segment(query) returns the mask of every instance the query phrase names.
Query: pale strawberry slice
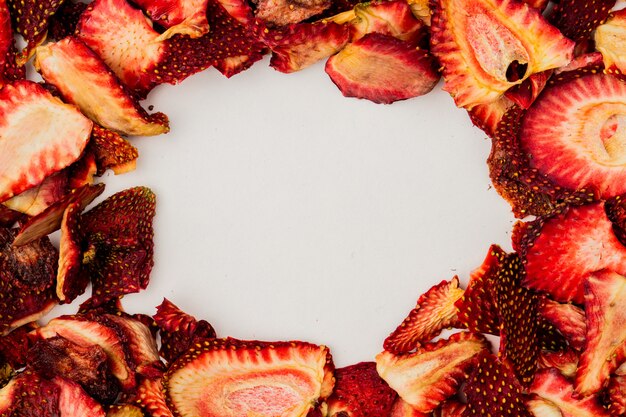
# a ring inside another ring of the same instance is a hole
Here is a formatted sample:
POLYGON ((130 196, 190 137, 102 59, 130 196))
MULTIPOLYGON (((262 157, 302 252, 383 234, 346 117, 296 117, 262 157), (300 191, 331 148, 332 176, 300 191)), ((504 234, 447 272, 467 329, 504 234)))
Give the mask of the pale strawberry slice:
POLYGON ((586 337, 586 329, 587 325, 585 319, 585 313, 581 308, 569 303, 565 304, 554 301, 544 297, 540 302, 539 311, 540 316, 546 319, 554 325, 558 330, 567 340, 569 345, 573 348, 580 351, 584 348, 586 337))
MULTIPOLYGON (((433 415, 430 413, 423 413, 417 410, 404 401, 401 397, 397 396, 388 415, 388 417, 429 417, 433 415)), ((440 417, 454 417, 451 415, 446 415, 442 413, 440 417)))
POLYGON ((196 38, 205 34, 209 31, 210 27, 207 19, 207 6, 208 0, 137 0, 133 2, 140 7, 156 22, 161 26, 167 29, 161 38, 168 38, 176 34, 181 34, 196 38))
POLYGON ((172 364, 165 377, 164 382, 168 402, 175 415, 206 417, 212 416, 233 417, 248 415, 292 417, 305 417, 318 401, 322 401, 329 396, 333 388, 332 361, 327 348, 303 342, 248 342, 231 339, 215 340, 203 342, 172 364))
POLYGON ((542 350, 537 361, 538 369, 548 369, 553 368, 558 369, 560 373, 569 378, 574 378, 577 370, 579 358, 579 354, 580 353, 568 347, 567 349, 559 351, 550 351, 542 350))
MULTIPOLYGON (((136 401, 148 414, 151 417, 173 417, 172 411, 170 409, 167 404, 162 379, 158 378, 159 379, 143 379, 137 390, 136 401)), ((137 417, 144 417, 143 413, 137 417)), ((128 416, 121 416, 124 417, 130 417, 128 416)))
POLYGON ((564 213, 547 219, 542 219, 529 223, 517 223, 512 242, 525 261, 526 275, 523 284, 537 291, 546 292, 554 299, 561 302, 573 301, 579 304, 584 303, 584 281, 591 273, 607 268, 620 273, 626 273, 626 248, 617 239, 612 230, 612 224, 607 217, 603 203, 571 208, 564 213))
POLYGON ((574 42, 567 39, 555 28, 546 22, 539 11, 520 1, 513 0, 437 0, 431 27, 431 50, 442 64, 445 82, 444 89, 450 93, 459 107, 471 108, 477 105, 495 101, 513 86, 520 84, 531 75, 568 64, 573 57, 574 42), (510 71, 516 65, 519 73, 511 76, 510 71))
POLYGON ((528 409, 534 417, 563 417, 561 410, 553 403, 538 396, 535 395, 525 402, 528 409))
POLYGON ((623 9, 613 13, 609 19, 603 24, 597 27, 594 35, 594 39, 596 48, 602 55, 603 60, 607 73, 623 76, 626 69, 626 50, 625 46, 626 38, 626 10, 623 9))
POLYGON ((114 132, 108 130, 96 125, 94 125, 90 142, 88 148, 94 154, 97 165, 97 175, 102 175, 106 170, 111 169, 116 175, 126 173, 132 171, 136 168, 136 162, 138 157, 138 153, 137 149, 121 136, 114 132))
POLYGON ((19 194, 6 201, 2 204, 11 209, 31 216, 35 216, 39 214, 48 207, 63 197, 69 190, 69 182, 67 170, 62 170, 44 179, 42 183, 19 194))
POLYGON ((273 26, 286 26, 292 24, 296 24, 315 16, 319 15, 332 5, 332 0, 301 0, 297 1, 285 0, 255 0, 256 6, 255 14, 257 18, 273 26))
POLYGON ((123 89, 119 81, 103 62, 83 42, 76 38, 70 37, 55 43, 51 43, 38 47, 35 64, 45 81, 55 86, 66 100, 77 105, 83 113, 102 126, 106 128, 123 134, 148 136, 166 133, 169 129, 167 118, 164 114, 160 113, 149 115, 142 109, 132 95, 123 89))
POLYGON ((425 25, 412 14, 409 4, 405 1, 391 0, 392 1, 359 3, 354 8, 355 19, 351 22, 352 30, 352 40, 356 40, 361 38, 367 34, 374 32, 392 36, 401 40, 416 44, 423 37, 425 25))
POLYGON ((0 129, 2 133, 2 140, 0 144, 0 166, 2 166, 2 174, 0 182, 0 201, 4 201, 11 197, 39 184, 48 176, 68 166, 78 158, 86 146, 93 124, 74 107, 63 103, 37 84, 29 81, 18 81, 0 88, 0 129), (22 140, 28 136, 28 141, 22 140))
POLYGON ((601 405, 597 396, 593 395, 583 398, 578 398, 575 393, 572 383, 555 369, 548 369, 538 371, 530 388, 531 392, 550 402, 560 410, 562 417, 609 417, 609 412, 601 405))
POLYGON ((604 22, 609 15, 611 10, 616 3, 616 0, 560 0, 551 11, 548 17, 549 21, 553 24, 567 37, 577 42, 585 41, 590 37, 594 29, 604 22))
POLYGON ((459 287, 458 277, 454 277, 451 281, 443 281, 439 284, 430 288, 427 292, 420 296, 415 307, 393 333, 386 338, 383 345, 385 350, 397 354, 406 353, 418 347, 423 343, 429 341, 439 334, 443 329, 459 325, 455 303, 463 296, 464 290, 459 287))
POLYGON ((350 33, 349 28, 345 25, 341 25, 334 22, 318 22, 313 24, 307 23, 302 23, 272 30, 263 38, 272 51, 271 66, 280 72, 289 73, 301 70, 340 51, 349 41, 350 33))
POLYGON ((371 33, 356 41, 349 44, 337 54, 333 56, 327 61, 325 69, 327 73, 340 90, 344 96, 366 99, 378 103, 388 104, 393 102, 423 95, 431 91, 439 80, 439 75, 436 69, 434 60, 426 51, 412 47, 409 43, 401 41, 393 37, 376 33, 371 33))
POLYGON ((493 102, 477 105, 472 108, 468 113, 473 124, 485 132, 491 138, 495 137, 498 126, 509 109, 516 104, 505 96, 493 102))
POLYGON ((605 386, 610 374, 614 372, 626 358, 626 278, 614 272, 603 271, 594 274, 588 279, 585 288, 585 313, 587 321, 586 344, 581 355, 575 383, 577 393, 586 396, 596 393, 605 386))
POLYGON ((483 337, 472 333, 456 333, 446 340, 441 340, 435 343, 425 344, 414 353, 399 355, 384 351, 376 356, 377 369, 380 376, 398 393, 400 397, 418 411, 428 413, 437 408, 441 402, 454 395, 472 364, 477 355, 481 352, 489 350, 489 344, 483 337))
POLYGON ((432 13, 430 5, 430 0, 409 0, 408 3, 414 16, 423 22, 425 25, 430 26, 431 24, 431 19, 432 13))

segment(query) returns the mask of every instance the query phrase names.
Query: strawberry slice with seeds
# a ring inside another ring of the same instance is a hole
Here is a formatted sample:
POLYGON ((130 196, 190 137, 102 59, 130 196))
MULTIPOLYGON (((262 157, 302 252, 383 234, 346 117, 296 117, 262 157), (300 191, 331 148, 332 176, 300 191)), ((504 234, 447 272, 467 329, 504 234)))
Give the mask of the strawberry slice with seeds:
POLYGON ((332 361, 327 348, 303 342, 248 342, 231 339, 215 340, 203 342, 171 365, 165 376, 164 383, 168 403, 176 416, 207 416, 238 417, 244 415, 278 415, 286 417, 304 417, 314 408, 316 403, 328 397, 333 388, 332 361))
POLYGON ((586 396, 596 393, 605 386, 610 374, 614 372, 626 358, 626 307, 626 278, 614 272, 604 271, 592 274, 588 279, 585 286, 585 313, 587 320, 586 345, 581 354, 575 385, 577 393, 586 396))
POLYGON ((558 330, 567 340, 568 344, 574 349, 579 351, 584 348, 586 337, 586 329, 587 325, 585 319, 585 312, 580 308, 572 304, 564 304, 551 300, 547 298, 543 298, 540 303, 539 314, 553 324, 558 330))
POLYGON ((289 0, 255 0, 256 6, 255 14, 257 18, 273 26, 286 26, 292 24, 296 24, 315 16, 319 15, 331 6, 332 0, 301 0, 297 1, 289 0))
POLYGON ((457 317, 457 310, 455 303, 464 295, 464 290, 459 287, 458 277, 454 277, 451 281, 443 281, 439 284, 430 288, 427 292, 420 296, 415 307, 398 327, 384 342, 384 349, 395 354, 406 353, 418 347, 422 343, 430 341, 444 329, 459 325, 457 317))
POLYGON ((533 74, 521 83, 508 90, 505 94, 506 97, 521 107, 521 108, 528 109, 537 98, 541 92, 542 92, 553 72, 552 70, 533 74))
POLYGON ((378 103, 389 104, 393 102, 423 95, 431 91, 440 79, 433 59, 425 50, 417 49, 406 42, 401 41, 393 37, 376 33, 371 33, 356 41, 349 44, 327 61, 325 69, 327 73, 340 90, 344 96, 366 99, 378 103))
POLYGON ((614 270, 619 273, 626 273, 626 248, 617 239, 612 230, 612 224, 607 217, 603 202, 590 205, 571 208, 564 213, 545 219, 541 219, 528 223, 518 223, 513 236, 514 246, 520 253, 525 262, 526 274, 524 285, 534 290, 548 293, 554 299, 561 302, 573 301, 578 304, 584 304, 584 280, 592 273, 606 268, 614 270))
POLYGON ((418 411, 425 413, 432 412, 442 402, 456 393, 467 371, 471 368, 473 361, 479 353, 489 349, 489 344, 482 336, 468 332, 453 334, 449 339, 423 345, 416 352, 404 355, 397 355, 384 351, 376 356, 377 370, 380 376, 398 393, 400 397, 418 411))
POLYGON ((440 408, 440 417, 461 417, 467 407, 467 405, 455 399, 451 399, 444 402, 440 408))
POLYGON ((90 150, 88 144, 88 147, 79 160, 78 160, 68 168, 68 182, 70 189, 78 189, 85 186, 94 185, 94 177, 97 172, 97 167, 95 157, 92 151, 90 150))
POLYGON ((69 37, 55 43, 51 43, 38 47, 35 64, 45 81, 55 86, 66 100, 77 105, 83 113, 105 128, 127 135, 140 135, 147 136, 165 133, 169 130, 167 118, 164 114, 160 113, 149 115, 140 107, 136 99, 122 87, 119 81, 99 57, 77 38, 69 37))
POLYGON ((11 18, 6 0, 0 0, 0 86, 7 80, 12 81, 25 78, 25 71, 23 66, 18 66, 16 62, 17 54, 11 23, 11 18))
POLYGON ((555 28, 546 22, 539 11, 520 1, 500 0, 437 0, 435 5, 431 28, 431 52, 441 61, 445 82, 444 89, 450 93, 459 107, 465 107, 470 109, 476 105, 495 101, 513 86, 520 84, 531 75, 568 64, 573 57, 574 42, 566 38, 555 28), (514 67, 518 69, 517 74, 510 74, 514 67), (499 38, 499 42, 492 41, 499 38))
POLYGON ((43 378, 31 370, 26 370, 9 381, 0 391, 0 415, 7 416, 42 417, 69 417, 69 414, 61 415, 59 408, 59 399, 60 389, 56 384, 43 378))
POLYGON ((88 6, 88 4, 73 0, 64 0, 62 4, 55 14, 50 18, 49 25, 49 37, 53 40, 60 40, 75 33, 78 22, 82 14, 88 6))
POLYGON ((97 175, 103 175, 106 170, 111 169, 116 175, 126 173, 134 170, 136 166, 136 161, 138 157, 138 150, 125 139, 116 133, 98 126, 94 125, 91 138, 88 149, 92 151, 95 157, 97 165, 97 175))
POLYGON ((67 170, 62 170, 44 179, 42 183, 19 194, 6 201, 2 204, 11 209, 31 216, 35 216, 39 214, 48 207, 60 199, 69 191, 68 187, 69 183, 67 170))
MULTIPOLYGON (((163 379, 143 379, 137 390, 137 403, 152 417, 174 417, 169 407, 168 407, 162 380, 163 379)), ((140 417, 145 416, 142 413, 140 417)))
POLYGON ((354 8, 355 19, 351 23, 353 40, 359 39, 369 33, 379 33, 395 37, 395 38, 415 44, 424 36, 424 31, 425 25, 412 14, 410 5, 407 2, 395 0, 389 1, 377 1, 366 3, 359 3, 354 8))
POLYGON ((210 31, 209 24, 207 18, 207 8, 208 0, 136 0, 134 3, 144 10, 151 18, 161 26, 168 29, 161 38, 168 38, 176 34, 182 34, 194 38, 200 37, 210 31))
POLYGON ((495 137, 499 123, 500 123, 509 109, 516 104, 505 96, 493 102, 482 104, 474 106, 468 113, 473 124, 482 130, 491 138, 495 137))
POLYGON ((35 338, 29 333, 39 327, 36 322, 30 322, 14 330, 10 333, 4 336, 0 336, 0 361, 4 364, 8 364, 13 369, 17 369, 24 368, 27 363, 27 355, 30 349, 35 342, 35 338))
POLYGON ((548 17, 549 21, 554 25, 567 37, 577 42, 579 42, 589 39, 594 29, 604 22, 609 15, 611 10, 616 5, 616 0, 561 0, 554 7, 548 17))
POLYGON ((39 184, 48 176, 68 166, 78 158, 86 146, 93 124, 74 107, 63 103, 37 84, 29 81, 18 81, 0 88, 0 127, 2 134, 0 149, 2 172, 0 183, 0 201, 4 201, 11 197, 39 184), (32 129, 35 124, 38 129, 32 129), (26 135, 28 141, 23 140, 26 135))
POLYGON ((594 40, 596 48, 602 55, 603 62, 606 69, 607 73, 623 76, 626 69, 626 59, 624 58, 626 51, 624 47, 624 41, 626 41, 626 10, 615 11, 606 22, 596 28, 594 35, 594 40))
POLYGON ((537 363, 539 369, 548 369, 553 368, 557 369, 560 373, 569 378, 575 378, 579 360, 579 353, 571 348, 567 348, 560 351, 541 351, 537 363))
POLYGON ((376 417, 389 415, 397 395, 395 391, 389 387, 385 381, 381 379, 376 370, 376 362, 362 362, 357 364, 335 370, 335 386, 332 394, 328 400, 328 412, 330 416, 340 416, 344 414, 350 417, 376 417))
POLYGON ((59 397, 58 404, 60 413, 60 417, 82 416, 99 417, 105 417, 106 415, 103 408, 96 400, 91 397, 76 383, 61 377, 56 377, 53 381, 59 389, 59 397))

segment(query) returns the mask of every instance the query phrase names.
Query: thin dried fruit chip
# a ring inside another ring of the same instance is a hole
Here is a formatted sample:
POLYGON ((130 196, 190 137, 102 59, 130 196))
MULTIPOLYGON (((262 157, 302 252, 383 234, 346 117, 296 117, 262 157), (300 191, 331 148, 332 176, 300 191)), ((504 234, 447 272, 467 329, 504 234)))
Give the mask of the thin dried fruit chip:
POLYGON ((560 0, 552 10, 549 16, 549 21, 554 25, 567 37, 577 42, 579 42, 589 39, 594 29, 604 22, 609 15, 610 11, 616 5, 616 0, 560 0))
POLYGON ((357 4, 354 8, 354 19, 351 23, 352 29, 352 39, 355 40, 360 38, 369 33, 380 33, 395 37, 395 38, 415 44, 423 37, 425 25, 412 14, 411 9, 408 3, 404 1, 394 0, 388 1, 376 1, 357 4))
POLYGON ((207 8, 208 0, 136 0, 133 2, 140 7, 156 22, 161 26, 168 29, 161 38, 168 38, 175 34, 181 34, 196 38, 205 34, 210 30, 209 24, 207 18, 207 8))
POLYGON ((108 169, 112 169, 116 175, 132 171, 135 169, 138 156, 138 150, 121 136, 116 133, 96 125, 94 125, 88 149, 92 150, 95 156, 97 167, 97 175, 102 175, 108 169))
POLYGON ((385 381, 381 379, 376 370, 376 362, 363 362, 335 370, 335 386, 332 395, 327 399, 329 416, 340 416, 342 411, 350 417, 376 417, 389 415, 397 395, 395 391, 389 387, 385 381))
POLYGON ((67 170, 62 170, 44 179, 42 183, 19 194, 6 201, 2 204, 11 209, 25 214, 29 216, 35 216, 60 199, 69 191, 69 182, 67 170))
POLYGON ((536 220, 525 225, 520 224, 514 233, 513 240, 525 263, 526 273, 524 285, 537 291, 547 292, 553 299, 562 302, 574 301, 578 304, 584 303, 584 281, 591 273, 607 268, 620 273, 626 273, 626 248, 617 239, 612 230, 612 224, 607 217, 603 202, 590 205, 572 208, 565 212, 550 218, 536 220))
MULTIPOLYGON (((432 413, 422 413, 418 411, 405 402, 401 397, 397 396, 388 415, 388 417, 428 417, 432 416, 432 413)), ((445 415, 442 413, 441 417, 453 417, 449 415, 445 415)))
POLYGON ((123 134, 148 136, 161 134, 169 131, 168 119, 162 112, 149 115, 140 107, 136 99, 121 86, 120 82, 102 60, 81 41, 73 37, 69 37, 55 43, 51 43, 38 47, 35 64, 45 81, 55 86, 66 100, 77 105, 83 113, 103 127, 123 134))
POLYGON ((581 308, 569 303, 564 304, 551 300, 547 298, 543 298, 540 303, 539 308, 539 314, 553 324, 560 333, 566 338, 569 345, 573 348, 580 351, 584 348, 586 337, 586 328, 585 313, 581 308))
POLYGON ((30 81, 18 81, 12 84, 7 84, 0 88, 0 129, 2 133, 2 140, 0 144, 1 165, 0 186, 0 201, 4 201, 11 197, 39 184, 48 176, 68 166, 78 159, 86 145, 92 128, 92 123, 74 107, 63 103, 37 84, 30 81), (29 140, 24 140, 25 135, 29 140))
POLYGON ((69 303, 80 295, 84 293, 89 283, 89 278, 85 273, 81 273, 82 255, 82 251, 80 245, 82 239, 79 230, 80 215, 82 208, 79 203, 72 203, 64 210, 61 228, 61 235, 59 247, 59 260, 57 273, 56 294, 59 300, 65 303, 69 303))
POLYGON ((101 405, 91 397, 76 383, 61 377, 56 377, 53 381, 59 389, 59 413, 61 417, 70 416, 78 416, 105 417, 105 413, 101 405))
POLYGON ((0 415, 10 417, 16 416, 25 417, 60 417, 59 403, 60 389, 56 384, 51 381, 44 379, 33 371, 28 370, 19 374, 0 390, 0 415))
POLYGON ((457 310, 455 303, 464 295, 464 290, 459 287, 458 277, 454 277, 451 281, 443 281, 437 285, 430 288, 427 292, 420 296, 415 307, 398 327, 384 342, 384 349, 397 354, 408 352, 418 347, 421 343, 428 342, 440 333, 443 329, 458 325, 457 310))
POLYGON ((54 15, 50 18, 49 25, 49 38, 56 40, 60 40, 66 37, 74 34, 80 17, 81 15, 88 6, 87 4, 77 0, 64 0, 61 6, 54 15))
POLYGON ((29 333, 38 327, 36 323, 32 322, 33 323, 28 323, 14 330, 10 333, 0 337, 0 363, 7 364, 13 369, 19 369, 25 367, 27 362, 27 355, 30 348, 34 342, 34 338, 29 333))
POLYGON ((597 27, 594 36, 595 47, 602 55, 604 66, 609 74, 623 75, 626 70, 626 50, 624 46, 626 39, 626 11, 623 9, 612 14, 610 18, 603 24, 597 27))
POLYGON ((481 352, 489 350, 489 344, 483 337, 472 333, 456 333, 446 340, 441 340, 435 343, 425 344, 414 353, 403 355, 397 355, 384 351, 376 356, 377 370, 380 376, 398 393, 400 397, 418 411, 428 413, 438 407, 441 402, 454 395, 477 355, 481 352))
POLYGON ((162 379, 144 379, 140 384, 137 390, 137 402, 143 409, 147 411, 148 415, 152 417, 173 417, 172 411, 170 409, 167 404, 162 379))
POLYGON ((328 60, 325 69, 327 73, 340 90, 344 96, 366 99, 374 102, 387 104, 426 94, 432 90, 439 80, 439 74, 436 69, 433 58, 425 51, 390 36, 376 33, 371 33, 345 47, 338 53, 328 60))
POLYGON ((568 64, 573 56, 574 42, 566 38, 555 28, 546 22, 539 11, 519 1, 511 0, 437 0, 431 27, 431 50, 442 64, 445 82, 444 89, 450 93, 459 107, 471 108, 477 105, 495 101, 514 85, 521 83, 531 75, 568 64), (518 70, 512 75, 514 67, 518 70))
POLYGON ((256 6, 255 14, 257 18, 273 26, 284 26, 301 22, 312 17, 320 14, 330 7, 333 1, 329 0, 255 0, 256 6))
POLYGON ((608 407, 612 415, 617 416, 623 416, 626 412, 626 375, 614 375, 609 381, 608 389, 609 399, 610 403, 608 407))
POLYGON ((173 364, 166 374, 164 381, 168 403, 176 416, 205 416, 238 417, 244 415, 280 415, 286 417, 305 417, 309 411, 315 408, 315 404, 329 396, 333 388, 332 361, 327 348, 303 342, 247 342, 229 339, 207 341, 192 349, 173 364))
POLYGON ((558 369, 560 373, 569 378, 573 378, 575 377, 579 359, 579 353, 569 347, 567 349, 559 351, 548 351, 542 350, 537 361, 538 369, 548 369, 553 368, 558 369))
POLYGON ((586 396, 599 392, 606 383, 609 377, 626 359, 626 301, 626 278, 614 272, 604 271, 592 274, 588 279, 585 286, 585 313, 587 321, 586 344, 584 349, 582 350, 575 383, 576 393, 586 396))

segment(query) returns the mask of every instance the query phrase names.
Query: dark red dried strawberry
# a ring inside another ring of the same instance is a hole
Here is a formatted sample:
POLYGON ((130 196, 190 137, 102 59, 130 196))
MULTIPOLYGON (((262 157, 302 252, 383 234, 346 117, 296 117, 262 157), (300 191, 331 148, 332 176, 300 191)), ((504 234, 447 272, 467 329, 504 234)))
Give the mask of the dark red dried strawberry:
POLYGON ((88 395, 85 392, 79 385, 72 381, 57 376, 53 381, 60 390, 59 397, 59 411, 60 417, 80 416, 101 417, 105 417, 105 413, 102 407, 98 402, 88 395))
POLYGON ((500 123, 509 109, 516 104, 505 96, 493 102, 478 105, 467 111, 473 124, 482 130, 491 138, 495 137, 499 123, 500 123))
POLYGON ((11 18, 8 5, 6 0, 0 0, 0 86, 6 81, 12 81, 25 78, 25 67, 17 64, 17 51, 15 44, 11 22, 11 18))
POLYGON ((30 333, 30 332, 38 327, 35 321, 24 325, 14 330, 10 333, 8 335, 0 336, 0 363, 8 363, 12 369, 19 369, 25 367, 27 362, 27 354, 35 339, 30 333))
POLYGON ((619 374, 612 377, 609 381, 608 389, 609 401, 609 410, 612 416, 622 416, 626 414, 626 375, 619 375, 619 374))
POLYGON ((162 36, 162 38, 168 38, 175 34, 181 34, 196 38, 207 33, 210 29, 207 19, 207 6, 208 0, 136 0, 133 2, 140 7, 156 22, 161 26, 168 29, 162 36))
POLYGON ((582 309, 572 304, 562 304, 544 297, 540 302, 539 311, 540 316, 546 319, 554 325, 562 335, 566 338, 569 345, 574 349, 579 351, 584 348, 586 328, 585 313, 582 309))
POLYGON ((23 214, 8 208, 3 205, 0 205, 0 227, 11 227, 15 225, 18 220, 25 220, 25 216, 23 214))
POLYGON ((521 83, 508 90, 505 94, 506 97, 522 108, 527 109, 533 104, 546 85, 553 71, 549 69, 549 71, 540 72, 532 75, 521 83))
POLYGON ((79 18, 88 6, 88 4, 76 0, 64 0, 61 6, 53 16, 52 15, 49 21, 49 37, 55 40, 60 40, 75 33, 79 18))
MULTIPOLYGON (((54 382, 44 379, 35 372, 29 370, 19 374, 8 382, 9 383, 0 390, 0 415, 10 417, 66 417, 60 413, 59 407, 60 393, 61 389, 54 382)), ((95 414, 94 417, 100 417, 95 414)))
POLYGON ((121 136, 114 132, 95 125, 93 129, 88 149, 94 153, 97 165, 97 175, 102 175, 108 169, 112 169, 115 174, 121 174, 135 170, 138 154, 137 149, 121 136))
POLYGON ((548 17, 549 21, 555 26, 567 37, 577 42, 579 42, 589 39, 593 31, 608 18, 611 10, 616 3, 616 0, 560 0, 551 11, 548 17))
POLYGON ((44 179, 42 183, 19 194, 4 202, 3 205, 11 209, 25 214, 29 216, 35 216, 39 214, 51 205, 60 199, 69 192, 69 186, 68 169, 64 169, 44 179))
POLYGON ((329 416, 341 416, 343 412, 349 417, 374 417, 387 416, 391 411, 394 402, 397 397, 397 393, 387 385, 385 381, 381 379, 376 370, 376 362, 363 362, 335 370, 335 386, 332 395, 327 399, 329 416))
POLYGON ((443 403, 440 409, 440 417, 462 417, 464 412, 467 407, 467 405, 461 402, 456 399, 450 399, 443 403))
POLYGON ((94 184, 94 177, 97 172, 97 168, 95 156, 91 150, 87 148, 81 157, 73 164, 68 169, 68 180, 70 189, 75 189, 94 184))

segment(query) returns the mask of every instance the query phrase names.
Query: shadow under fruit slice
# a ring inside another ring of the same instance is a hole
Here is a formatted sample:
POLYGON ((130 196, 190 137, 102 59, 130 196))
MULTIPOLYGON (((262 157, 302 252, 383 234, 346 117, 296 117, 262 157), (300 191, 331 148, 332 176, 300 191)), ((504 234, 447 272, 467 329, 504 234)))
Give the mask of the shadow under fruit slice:
POLYGON ((292 417, 304 417, 331 393, 333 387, 332 362, 329 351, 326 347, 302 342, 273 342, 241 341, 233 339, 220 339, 204 342, 193 348, 171 365, 164 380, 168 404, 176 417, 237 417, 249 415, 292 417))

